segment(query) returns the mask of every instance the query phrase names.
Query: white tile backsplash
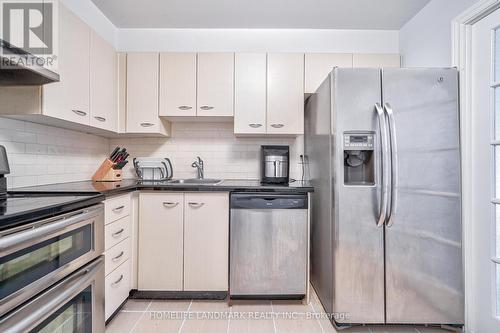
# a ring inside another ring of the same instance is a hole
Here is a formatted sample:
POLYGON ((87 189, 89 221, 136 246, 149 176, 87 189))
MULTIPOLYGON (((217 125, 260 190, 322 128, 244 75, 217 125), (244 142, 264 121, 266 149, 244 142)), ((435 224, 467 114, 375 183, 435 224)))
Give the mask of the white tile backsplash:
POLYGON ((85 180, 90 179, 98 166, 109 152, 109 140, 97 136, 59 128, 22 121, 4 118, 0 118, 0 145, 5 146, 8 154, 11 174, 7 176, 9 188, 85 180))
POLYGON ((190 166, 198 155, 205 161, 205 177, 209 178, 244 179, 258 179, 260 175, 260 146, 266 144, 289 145, 291 158, 290 173, 292 178, 300 179, 301 167, 299 163, 299 156, 303 151, 303 137, 252 138, 246 137, 235 137, 233 130, 233 123, 176 122, 172 124, 172 138, 119 138, 111 140, 110 149, 112 150, 115 146, 126 147, 130 154, 130 161, 124 172, 124 178, 130 178, 135 176, 131 158, 148 156, 159 157, 168 157, 172 161, 175 178, 191 178, 196 176, 196 170, 190 166))
POLYGON ((12 174, 7 176, 9 188, 85 180, 89 180, 102 161, 116 145, 126 147, 130 154, 129 162, 124 172, 124 178, 135 178, 132 162, 133 157, 151 156, 171 158, 175 178, 191 178, 196 176, 196 170, 190 166, 198 155, 205 161, 205 174, 206 178, 247 179, 258 179, 260 175, 260 146, 266 144, 289 145, 291 158, 290 170, 291 178, 300 179, 301 167, 299 163, 299 156, 303 151, 303 137, 273 137, 262 138, 236 137, 233 132, 233 123, 218 123, 180 122, 172 124, 172 138, 151 138, 129 137, 110 139, 55 127, 4 118, 0 118, 0 144, 6 147, 12 174))

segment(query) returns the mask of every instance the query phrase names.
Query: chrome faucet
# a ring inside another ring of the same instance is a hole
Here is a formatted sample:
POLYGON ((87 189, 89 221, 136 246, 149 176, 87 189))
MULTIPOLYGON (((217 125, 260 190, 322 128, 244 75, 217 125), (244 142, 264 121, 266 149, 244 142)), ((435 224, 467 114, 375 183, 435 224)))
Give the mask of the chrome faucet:
POLYGON ((197 178, 199 179, 203 179, 204 177, 204 163, 202 159, 198 156, 196 161, 193 162, 191 166, 194 168, 197 168, 197 172, 198 174, 197 178))

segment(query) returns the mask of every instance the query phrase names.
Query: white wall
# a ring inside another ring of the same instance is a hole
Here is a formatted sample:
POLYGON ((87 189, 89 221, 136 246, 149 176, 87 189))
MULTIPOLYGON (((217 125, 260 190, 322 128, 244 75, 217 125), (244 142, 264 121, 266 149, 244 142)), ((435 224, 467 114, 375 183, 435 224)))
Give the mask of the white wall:
POLYGON ((399 53, 399 32, 394 30, 336 30, 314 29, 120 29, 118 33, 117 44, 118 51, 212 52, 326 52, 349 53, 399 53))
POLYGON ((6 146, 11 172, 7 177, 8 188, 85 180, 89 180, 99 165, 109 152, 109 140, 107 139, 88 134, 22 121, 0 118, 0 145, 6 146))
POLYGON ((401 28, 399 38, 400 52, 402 56, 402 65, 405 67, 444 67, 451 66, 452 56, 452 31, 451 27, 453 19, 479 0, 431 0, 422 10, 401 28))

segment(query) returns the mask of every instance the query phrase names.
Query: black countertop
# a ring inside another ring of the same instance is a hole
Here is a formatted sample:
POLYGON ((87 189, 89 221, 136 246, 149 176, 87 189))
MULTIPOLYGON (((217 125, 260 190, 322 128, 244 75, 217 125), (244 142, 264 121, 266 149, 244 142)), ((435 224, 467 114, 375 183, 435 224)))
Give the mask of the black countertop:
POLYGON ((98 182, 86 181, 46 185, 18 188, 8 193, 34 193, 38 194, 42 193, 49 194, 53 193, 70 195, 76 193, 80 194, 99 193, 107 196, 111 196, 137 190, 174 191, 187 192, 191 191, 198 192, 215 192, 219 191, 230 192, 273 192, 296 193, 304 193, 313 192, 314 188, 307 183, 298 181, 285 185, 263 185, 257 180, 225 180, 221 183, 217 185, 181 184, 172 184, 168 182, 143 182, 131 179, 126 179, 119 182, 98 182))

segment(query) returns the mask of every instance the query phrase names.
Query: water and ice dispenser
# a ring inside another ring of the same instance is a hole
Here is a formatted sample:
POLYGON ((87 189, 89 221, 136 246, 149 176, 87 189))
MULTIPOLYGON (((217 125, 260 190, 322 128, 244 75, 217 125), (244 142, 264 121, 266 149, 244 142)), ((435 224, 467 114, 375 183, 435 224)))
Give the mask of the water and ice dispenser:
POLYGON ((375 184, 375 168, 374 145, 374 133, 349 132, 345 132, 343 136, 344 138, 343 146, 344 158, 344 184, 352 186, 370 186, 375 184))

